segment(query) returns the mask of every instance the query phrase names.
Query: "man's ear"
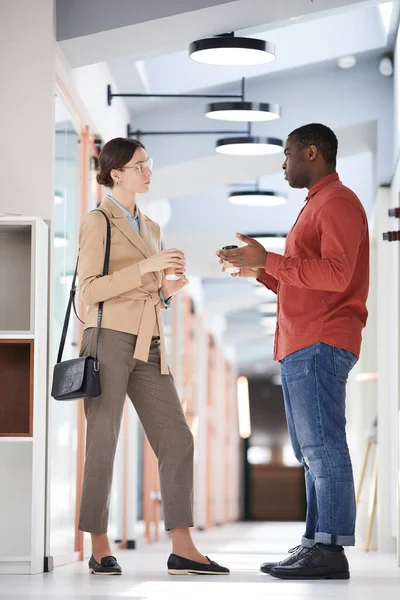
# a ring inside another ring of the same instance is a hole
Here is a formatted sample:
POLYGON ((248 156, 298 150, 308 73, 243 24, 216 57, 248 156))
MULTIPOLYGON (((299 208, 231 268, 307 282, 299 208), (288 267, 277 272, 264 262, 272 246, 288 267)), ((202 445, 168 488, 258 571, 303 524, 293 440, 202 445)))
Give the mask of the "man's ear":
POLYGON ((311 163, 313 161, 317 158, 318 154, 318 149, 315 145, 311 145, 308 150, 308 158, 311 163))

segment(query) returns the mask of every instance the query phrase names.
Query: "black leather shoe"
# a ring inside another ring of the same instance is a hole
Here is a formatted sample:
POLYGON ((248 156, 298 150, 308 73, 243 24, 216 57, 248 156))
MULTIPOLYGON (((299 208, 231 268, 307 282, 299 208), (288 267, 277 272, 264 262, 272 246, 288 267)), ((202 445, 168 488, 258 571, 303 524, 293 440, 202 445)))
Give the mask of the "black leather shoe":
POLYGON ((96 575, 122 575, 122 570, 115 557, 111 556, 103 557, 100 564, 91 556, 89 563, 89 573, 96 575))
POLYGON ((202 564, 179 556, 171 553, 167 563, 168 571, 169 575, 185 575, 192 574, 215 575, 227 575, 230 573, 229 569, 219 565, 206 557, 209 561, 209 564, 202 564))
POLYGON ((271 576, 282 579, 300 580, 313 579, 349 579, 350 577, 348 561, 343 550, 338 552, 330 550, 322 544, 316 544, 308 553, 293 564, 288 566, 278 566, 271 569, 270 574, 271 576))
POLYGON ((304 548, 300 545, 294 548, 293 548, 288 551, 290 555, 285 559, 279 562, 271 562, 263 563, 260 568, 260 571, 264 573, 269 574, 272 568, 279 566, 288 566, 293 564, 308 553, 310 550, 310 548, 304 548))

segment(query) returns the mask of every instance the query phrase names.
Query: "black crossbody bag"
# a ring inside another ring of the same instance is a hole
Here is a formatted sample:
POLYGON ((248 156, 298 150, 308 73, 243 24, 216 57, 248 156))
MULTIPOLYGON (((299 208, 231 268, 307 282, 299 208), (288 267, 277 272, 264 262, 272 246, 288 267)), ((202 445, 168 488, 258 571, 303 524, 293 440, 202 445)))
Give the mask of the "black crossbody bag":
MULTIPOLYGON (((77 273, 79 258, 79 253, 71 287, 68 305, 66 311, 57 360, 54 369, 51 396, 57 400, 70 400, 83 398, 100 396, 101 392, 99 363, 98 358, 98 348, 104 302, 99 303, 97 322, 96 341, 96 353, 95 357, 89 356, 80 357, 65 361, 61 361, 63 353, 70 319, 71 309, 73 306, 76 317, 80 320, 75 307, 76 283, 77 273)), ((107 223, 107 233, 105 254, 103 272, 103 276, 108 275, 110 254, 111 238, 111 226, 108 218, 103 211, 96 209, 103 214, 107 223)))

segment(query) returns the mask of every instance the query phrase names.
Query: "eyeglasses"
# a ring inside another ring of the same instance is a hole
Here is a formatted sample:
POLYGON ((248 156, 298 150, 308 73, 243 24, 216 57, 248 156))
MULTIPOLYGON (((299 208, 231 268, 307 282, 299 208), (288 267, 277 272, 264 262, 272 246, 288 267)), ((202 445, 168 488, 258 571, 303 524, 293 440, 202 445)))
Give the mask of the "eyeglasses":
POLYGON ((152 171, 154 162, 152 158, 149 158, 145 161, 141 162, 136 165, 135 165, 128 167, 122 167, 121 170, 128 169, 136 169, 138 170, 140 175, 142 176, 144 175, 143 171, 147 168, 148 170, 152 171))

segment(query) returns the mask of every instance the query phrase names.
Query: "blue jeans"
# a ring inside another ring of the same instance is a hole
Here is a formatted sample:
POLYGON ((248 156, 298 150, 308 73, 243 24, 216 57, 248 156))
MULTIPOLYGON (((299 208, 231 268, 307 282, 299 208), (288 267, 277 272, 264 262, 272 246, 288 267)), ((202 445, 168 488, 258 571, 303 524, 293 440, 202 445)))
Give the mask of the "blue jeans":
POLYGON ((346 384, 349 373, 356 363, 358 359, 353 353, 319 342, 287 356, 281 362, 281 372, 286 414, 291 441, 296 458, 304 466, 305 474, 307 504, 306 529, 301 546, 309 548, 317 543, 353 546, 355 542, 355 528, 356 506, 352 466, 346 438, 345 400, 346 384))

